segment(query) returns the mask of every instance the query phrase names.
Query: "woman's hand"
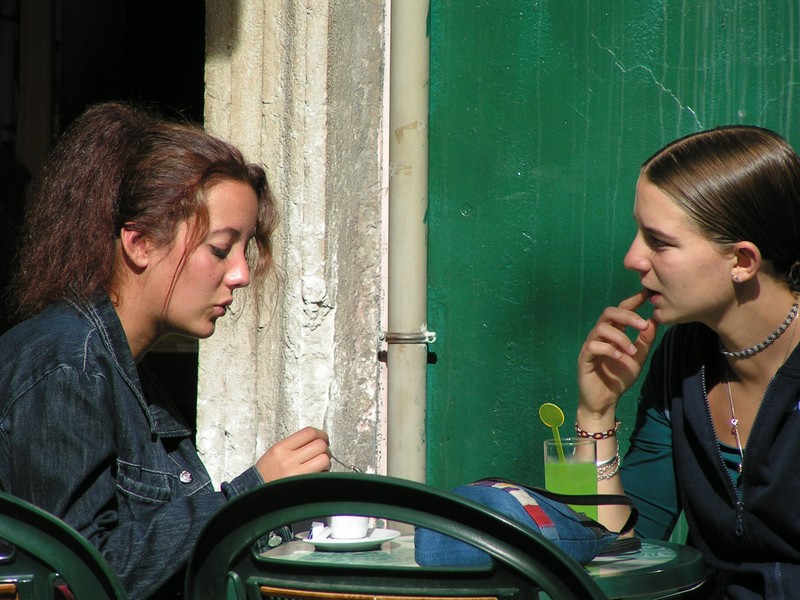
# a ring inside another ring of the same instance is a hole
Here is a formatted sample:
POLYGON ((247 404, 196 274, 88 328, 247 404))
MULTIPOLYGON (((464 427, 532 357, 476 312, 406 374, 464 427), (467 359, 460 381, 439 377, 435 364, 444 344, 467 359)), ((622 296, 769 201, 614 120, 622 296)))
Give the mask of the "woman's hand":
POLYGON ((288 476, 320 472, 330 470, 331 464, 328 434, 323 431, 310 426, 298 431, 272 446, 257 462, 255 466, 264 482, 268 482, 288 476))
POLYGON ((648 296, 645 289, 635 295, 622 301, 619 306, 607 308, 589 334, 580 352, 578 361, 579 409, 600 417, 613 412, 621 395, 631 387, 638 377, 656 336, 657 324, 653 319, 645 320, 634 311, 643 305, 648 296), (625 332, 626 326, 639 330, 636 338, 632 343, 625 332))

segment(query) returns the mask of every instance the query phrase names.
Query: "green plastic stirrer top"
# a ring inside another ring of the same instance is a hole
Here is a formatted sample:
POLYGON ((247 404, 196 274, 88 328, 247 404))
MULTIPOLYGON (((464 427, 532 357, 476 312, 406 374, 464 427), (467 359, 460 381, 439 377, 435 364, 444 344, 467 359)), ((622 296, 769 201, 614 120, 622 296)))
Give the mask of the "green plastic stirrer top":
POLYGON ((565 462, 564 452, 558 428, 563 425, 565 420, 563 411, 557 405, 550 403, 543 403, 539 409, 539 416, 543 423, 552 429, 556 447, 560 462, 565 462))

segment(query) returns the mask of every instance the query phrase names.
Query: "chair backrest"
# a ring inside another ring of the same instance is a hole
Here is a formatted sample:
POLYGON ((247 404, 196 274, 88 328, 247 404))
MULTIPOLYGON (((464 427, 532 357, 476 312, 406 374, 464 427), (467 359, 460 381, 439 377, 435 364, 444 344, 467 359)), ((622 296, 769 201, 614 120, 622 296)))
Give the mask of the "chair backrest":
POLYGON ((326 473, 288 478, 259 487, 233 499, 214 516, 202 532, 189 561, 185 587, 187 600, 238 600, 257 598, 343 598, 354 599, 384 597, 401 598, 535 598, 540 591, 560 600, 601 600, 607 598, 584 569, 548 540, 532 533, 505 517, 455 495, 422 484, 383 476, 345 473, 326 473), (407 568, 376 564, 358 568, 345 564, 324 564, 266 558, 254 550, 253 544, 266 533, 284 525, 326 517, 335 514, 361 514, 422 527, 443 533, 485 551, 493 560, 489 569, 419 567, 407 568), (269 587, 280 589, 271 596, 265 591, 269 587))
POLYGON ((9 589, 12 584, 19 599, 52 600, 55 596, 55 588, 63 581, 77 600, 125 600, 127 596, 120 582, 98 550, 66 523, 50 514, 24 501, 0 492, 0 585, 9 589))

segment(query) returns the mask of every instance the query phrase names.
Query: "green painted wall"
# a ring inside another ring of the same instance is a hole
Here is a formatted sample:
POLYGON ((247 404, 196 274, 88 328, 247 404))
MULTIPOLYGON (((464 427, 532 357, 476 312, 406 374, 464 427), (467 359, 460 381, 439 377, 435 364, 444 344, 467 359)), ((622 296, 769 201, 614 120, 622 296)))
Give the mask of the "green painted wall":
MULTIPOLYGON (((632 197, 639 164, 667 141, 693 131, 727 123, 759 124, 780 131, 798 148, 800 4, 794 1, 730 0, 431 0, 429 267, 429 328, 437 333, 436 364, 429 366, 428 471, 431 484, 447 488, 485 475, 501 475, 542 485, 541 442, 548 434, 535 415, 540 403, 551 400, 564 408, 570 430, 576 404, 575 362, 583 339, 604 307, 617 302, 637 290, 638 277, 622 268, 622 260, 633 234, 632 197)), ((635 394, 629 392, 620 411, 624 433, 630 432, 635 394)))

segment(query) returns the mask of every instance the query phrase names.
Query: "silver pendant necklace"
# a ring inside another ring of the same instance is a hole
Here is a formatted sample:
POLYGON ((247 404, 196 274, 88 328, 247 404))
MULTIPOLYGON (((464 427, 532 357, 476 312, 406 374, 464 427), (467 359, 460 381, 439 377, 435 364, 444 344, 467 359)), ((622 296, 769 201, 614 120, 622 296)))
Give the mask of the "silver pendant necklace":
MULTIPOLYGON (((725 366, 726 374, 726 385, 731 417, 730 422, 732 427, 731 432, 735 439, 740 458, 738 469, 739 474, 742 474, 744 455, 744 449, 741 440, 739 430, 739 421, 736 415, 734 402, 731 389, 731 374, 728 366, 726 362, 725 366)), ((797 327, 795 325, 792 330, 792 334, 781 364, 785 363, 791 351, 797 327)), ((792 320, 797 313, 796 307, 799 305, 796 303, 793 307, 794 314, 790 313, 792 320)), ((781 333, 786 330, 784 328, 781 333)))
POLYGON ((730 422, 732 426, 731 433, 735 438, 737 447, 740 457, 740 461, 738 467, 738 471, 740 475, 742 474, 744 454, 744 450, 740 438, 738 424, 738 418, 736 417, 734 403, 731 390, 730 374, 728 371, 726 379, 727 379, 726 384, 731 416, 730 422))

